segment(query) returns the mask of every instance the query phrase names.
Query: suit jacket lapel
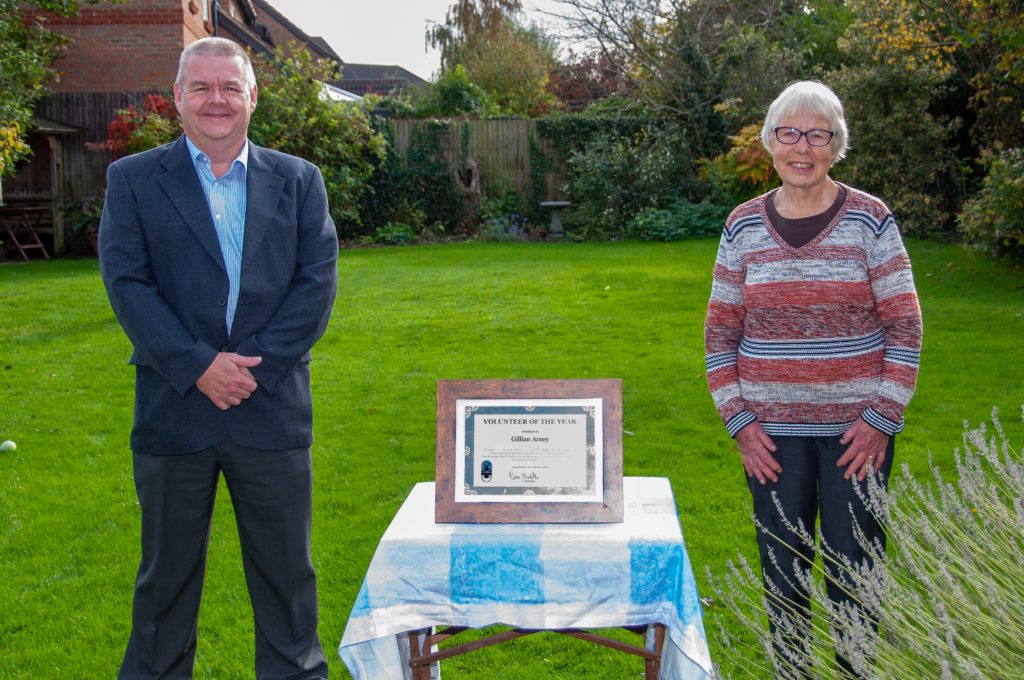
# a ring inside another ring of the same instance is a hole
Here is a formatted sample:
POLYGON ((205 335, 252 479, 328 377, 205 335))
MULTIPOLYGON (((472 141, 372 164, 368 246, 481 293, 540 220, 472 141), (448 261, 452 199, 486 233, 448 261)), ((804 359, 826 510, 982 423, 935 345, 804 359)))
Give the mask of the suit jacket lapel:
POLYGON ((166 173, 158 176, 157 180, 197 239, 221 268, 226 269, 207 200, 185 141, 182 135, 164 156, 161 162, 166 173))
POLYGON ((285 178, 275 173, 276 163, 263 148, 250 143, 249 150, 249 161, 247 169, 247 194, 246 221, 242 263, 243 272, 258 250, 261 241, 272 224, 285 184, 285 178))

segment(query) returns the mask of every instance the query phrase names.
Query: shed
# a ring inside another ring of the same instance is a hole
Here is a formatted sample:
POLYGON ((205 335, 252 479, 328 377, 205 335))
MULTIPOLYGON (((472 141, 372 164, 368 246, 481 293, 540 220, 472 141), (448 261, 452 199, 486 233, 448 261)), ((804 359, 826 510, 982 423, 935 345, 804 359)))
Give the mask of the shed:
POLYGON ((39 117, 32 119, 32 127, 26 140, 33 153, 16 166, 15 175, 5 180, 1 199, 5 207, 13 208, 46 207, 50 211, 39 222, 37 230, 47 249, 52 254, 64 254, 66 247, 66 236, 64 226, 64 174, 62 149, 64 137, 82 132, 80 128, 39 117))

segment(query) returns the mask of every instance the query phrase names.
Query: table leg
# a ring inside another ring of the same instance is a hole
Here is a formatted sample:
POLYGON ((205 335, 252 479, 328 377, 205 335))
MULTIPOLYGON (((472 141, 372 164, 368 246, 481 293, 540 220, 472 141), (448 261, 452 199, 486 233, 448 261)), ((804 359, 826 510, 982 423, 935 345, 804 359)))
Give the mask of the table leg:
POLYGON ((430 664, 421 664, 417 662, 429 651, 428 642, 431 629, 426 628, 409 632, 410 662, 413 680, 430 680, 430 664))
POLYGON ((657 656, 653 659, 649 658, 645 658, 645 680, 657 680, 660 670, 660 663, 661 655, 663 650, 666 631, 665 624, 650 624, 647 629, 649 634, 653 635, 654 650, 657 656))

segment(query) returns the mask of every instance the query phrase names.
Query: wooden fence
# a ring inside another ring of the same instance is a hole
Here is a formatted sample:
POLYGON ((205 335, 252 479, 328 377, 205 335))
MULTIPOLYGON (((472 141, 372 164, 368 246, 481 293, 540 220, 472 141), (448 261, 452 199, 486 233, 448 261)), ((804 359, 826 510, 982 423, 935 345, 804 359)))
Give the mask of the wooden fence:
MULTIPOLYGON (((531 144, 550 159, 550 145, 537 135, 537 121, 518 120, 478 120, 450 121, 443 145, 447 152, 449 162, 462 172, 465 158, 476 164, 481 187, 484 192, 506 185, 512 188, 520 199, 522 208, 537 208, 526 204, 532 199, 551 200, 561 198, 560 192, 565 179, 563 169, 557 164, 543 172, 543 188, 535 192, 531 161, 535 159, 531 151, 531 144)), ((395 120, 394 125, 394 144, 399 153, 406 157, 414 131, 431 123, 423 120, 395 120)))

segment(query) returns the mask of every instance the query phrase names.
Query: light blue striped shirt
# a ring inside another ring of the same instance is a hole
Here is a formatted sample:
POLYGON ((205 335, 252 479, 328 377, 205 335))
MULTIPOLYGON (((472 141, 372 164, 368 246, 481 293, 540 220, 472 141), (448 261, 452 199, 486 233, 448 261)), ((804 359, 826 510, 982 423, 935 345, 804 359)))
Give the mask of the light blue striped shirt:
POLYGON ((229 282, 229 289, 225 315, 229 335, 239 297, 241 264, 245 226, 245 216, 247 203, 246 184, 248 152, 247 140, 237 158, 233 161, 229 171, 219 178, 215 178, 209 157, 197 147, 186 136, 186 141, 207 200, 222 253, 229 282))

